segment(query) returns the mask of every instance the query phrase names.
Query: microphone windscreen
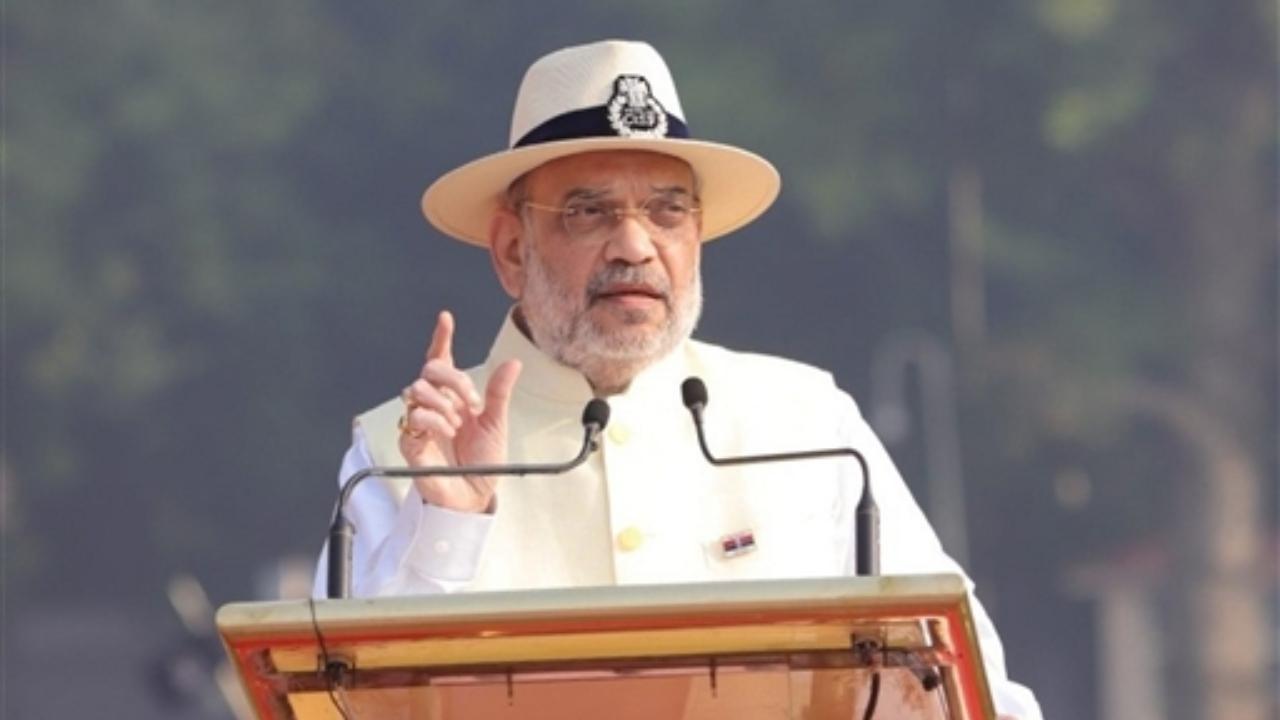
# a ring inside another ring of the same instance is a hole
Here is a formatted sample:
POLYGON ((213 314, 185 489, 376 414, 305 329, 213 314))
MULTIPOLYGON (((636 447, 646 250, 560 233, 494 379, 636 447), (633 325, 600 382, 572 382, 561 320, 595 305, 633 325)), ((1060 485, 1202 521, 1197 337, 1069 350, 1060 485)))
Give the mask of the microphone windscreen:
POLYGON ((594 398, 585 406, 582 418, 582 422, 584 426, 591 425, 596 425, 599 429, 603 429, 607 425, 610 414, 610 407, 607 402, 599 398, 594 398))
POLYGON ((681 384, 681 390, 683 402, 686 408, 692 409, 695 407, 705 407, 708 402, 708 394, 705 384, 698 377, 689 377, 681 384))

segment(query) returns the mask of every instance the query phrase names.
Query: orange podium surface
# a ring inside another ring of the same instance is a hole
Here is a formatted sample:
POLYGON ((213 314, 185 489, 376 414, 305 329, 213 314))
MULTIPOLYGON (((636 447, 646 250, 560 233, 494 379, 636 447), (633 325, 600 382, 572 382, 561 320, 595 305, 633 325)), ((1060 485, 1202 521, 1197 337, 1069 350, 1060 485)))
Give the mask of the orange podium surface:
POLYGON ((928 575, 576 588, 387 598, 228 604, 219 610, 218 627, 257 718, 391 718, 420 719, 486 718, 729 719, 733 720, 863 718, 871 701, 877 718, 994 718, 963 581, 958 576, 928 575))

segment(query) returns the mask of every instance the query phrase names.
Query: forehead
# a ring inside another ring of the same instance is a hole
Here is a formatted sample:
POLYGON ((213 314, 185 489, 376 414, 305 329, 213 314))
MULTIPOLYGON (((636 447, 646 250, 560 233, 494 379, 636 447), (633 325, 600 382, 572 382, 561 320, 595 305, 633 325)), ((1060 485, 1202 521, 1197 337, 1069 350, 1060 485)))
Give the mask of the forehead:
POLYGON ((576 190, 588 190, 618 193, 633 192, 643 194, 658 189, 680 188, 692 193, 694 182, 693 171, 687 162, 674 157, 657 153, 638 151, 610 151, 578 154, 551 161, 536 168, 526 176, 530 195, 542 198, 559 197, 576 190))

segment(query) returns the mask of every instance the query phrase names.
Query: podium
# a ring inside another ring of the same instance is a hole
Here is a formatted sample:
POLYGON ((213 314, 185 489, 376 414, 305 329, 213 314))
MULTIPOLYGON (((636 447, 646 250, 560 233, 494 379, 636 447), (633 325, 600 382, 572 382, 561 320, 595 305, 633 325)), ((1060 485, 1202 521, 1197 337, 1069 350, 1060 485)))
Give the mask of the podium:
POLYGON ((402 718, 406 720, 600 718, 609 720, 804 719, 864 718, 871 703, 876 718, 995 718, 964 584, 958 575, 921 575, 575 588, 361 599, 240 603, 223 606, 216 615, 219 632, 256 716, 265 719, 402 718))

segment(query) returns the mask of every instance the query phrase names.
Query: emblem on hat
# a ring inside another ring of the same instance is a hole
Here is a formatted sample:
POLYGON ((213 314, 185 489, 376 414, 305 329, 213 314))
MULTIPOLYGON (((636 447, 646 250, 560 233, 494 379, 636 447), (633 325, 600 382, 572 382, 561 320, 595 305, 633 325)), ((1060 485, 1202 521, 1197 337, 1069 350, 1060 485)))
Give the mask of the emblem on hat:
POLYGON ((647 79, 639 75, 619 75, 615 81, 613 93, 606 106, 610 125, 617 134, 623 137, 658 138, 665 137, 668 131, 667 114, 664 108, 653 95, 647 79))

